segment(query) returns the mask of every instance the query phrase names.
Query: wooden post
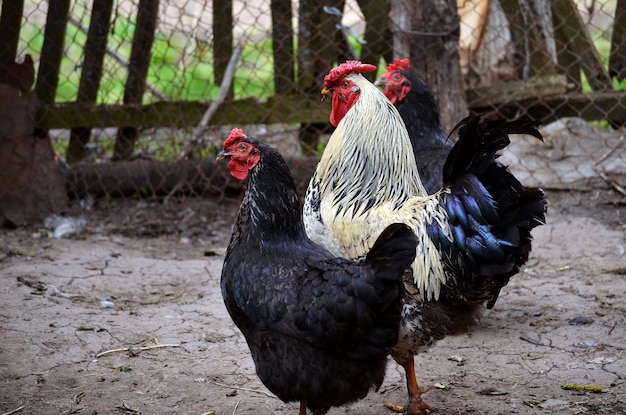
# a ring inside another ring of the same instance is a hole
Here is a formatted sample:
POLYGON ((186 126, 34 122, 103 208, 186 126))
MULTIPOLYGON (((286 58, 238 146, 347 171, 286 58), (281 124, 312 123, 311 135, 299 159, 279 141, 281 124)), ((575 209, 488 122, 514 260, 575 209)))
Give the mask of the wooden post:
POLYGON ((561 47, 567 48, 571 55, 575 57, 577 62, 585 73, 587 79, 591 87, 595 91, 605 91, 611 88, 611 82, 608 73, 590 36, 573 0, 552 0, 552 9, 555 31, 561 31, 561 47))
POLYGON ((392 0, 392 18, 391 29, 394 34, 394 56, 401 58, 410 58, 411 67, 432 89, 440 108, 442 127, 448 132, 456 123, 468 113, 459 60, 459 47, 460 21, 455 0, 392 0))
MULTIPOLYGON (((537 16, 541 0, 537 0, 536 7, 531 7, 528 0, 517 0, 513 1, 501 1, 500 4, 509 22, 511 32, 516 53, 523 57, 521 64, 530 69, 530 74, 537 76, 547 76, 556 74, 556 65, 555 47, 551 43, 549 48, 547 42, 553 41, 545 34, 552 32, 551 28, 552 22, 546 19, 550 19, 549 6, 544 5, 547 9, 547 15, 537 16), (550 27, 542 27, 541 25, 545 26, 550 25, 550 27), (522 6, 523 1, 526 5, 522 6)), ((523 73, 525 68, 515 67, 519 75, 523 73)), ((520 79, 525 78, 521 75, 520 79)))
MULTIPOLYGON (((54 103, 59 77, 60 66, 63 55, 65 35, 70 2, 70 0, 50 0, 49 4, 41 56, 39 66, 39 70, 36 82, 35 89, 36 94, 44 106, 43 112, 46 106, 54 103)), ((43 138, 47 137, 48 130, 35 129, 35 136, 39 138, 43 138)))
POLYGON ((620 81, 626 79, 626 0, 617 0, 614 23, 612 29, 611 48, 609 62, 609 75, 615 77, 620 81))
POLYGON ((4 81, 7 74, 8 67, 14 63, 16 59, 17 49, 18 45, 24 4, 24 0, 2 1, 0 20, 0 82, 4 81))
POLYGON ((2 81, 0 91, 0 167, 0 225, 13 227, 41 223, 45 217, 67 211, 68 201, 63 173, 56 161, 50 139, 40 139, 34 136, 36 111, 39 105, 38 98, 31 90, 34 79, 34 61, 26 54, 23 63, 15 64, 10 69, 12 75, 10 84, 2 81))
MULTIPOLYGON (((135 33, 133 39, 128 71, 128 77, 125 85, 124 98, 124 104, 141 104, 145 87, 146 78, 149 67, 151 55, 151 50, 154 39, 159 2, 158 0, 140 0, 138 10, 135 33)), ((112 161, 126 160, 131 158, 136 140, 139 134, 139 130, 135 127, 123 127, 118 130, 112 161)))
MULTIPOLYGON (((85 45, 85 54, 78 91, 77 101, 81 103, 95 103, 96 101, 102 73, 103 61, 106 50, 107 38, 112 10, 113 0, 93 0, 93 5, 87 39, 85 45)), ((91 130, 90 126, 72 128, 66 154, 66 162, 71 163, 79 161, 89 154, 86 145, 90 141, 91 130)))
POLYGON ((274 85, 275 93, 279 95, 285 95, 294 92, 295 74, 295 59, 293 45, 292 5, 290 0, 271 0, 272 28, 272 37, 274 68, 274 85))
MULTIPOLYGON (((614 22, 612 28, 611 46, 609 60, 609 76, 614 77, 620 82, 626 79, 626 0, 617 0, 614 22)), ((610 125, 615 128, 619 128, 625 126, 626 122, 610 119, 609 120, 610 125)))
MULTIPOLYGON (((299 20, 298 39, 298 86, 307 100, 319 100, 323 77, 330 70, 338 52, 337 41, 336 16, 328 14, 323 11, 323 5, 343 10, 346 0, 330 0, 326 3, 322 3, 316 0, 301 0, 298 16, 299 20)), ((320 133, 329 127, 328 123, 320 124, 304 123, 299 132, 299 139, 303 146, 303 155, 311 155, 316 154, 320 133)))
MULTIPOLYGON (((389 19, 390 5, 388 0, 357 0, 365 19, 366 24, 364 38, 367 43, 362 46, 361 54, 360 58, 362 62, 377 65, 382 56, 386 62, 393 62, 393 50, 390 46, 392 43, 392 35, 389 26, 389 19)), ((376 77, 376 72, 363 73, 370 81, 374 81, 376 77)))
MULTIPOLYGON (((221 84, 228 63, 233 53, 233 15, 232 0, 213 0, 213 40, 214 58, 213 67, 216 86, 221 84)), ((231 97, 233 94, 233 84, 231 84, 229 94, 226 96, 231 97)))

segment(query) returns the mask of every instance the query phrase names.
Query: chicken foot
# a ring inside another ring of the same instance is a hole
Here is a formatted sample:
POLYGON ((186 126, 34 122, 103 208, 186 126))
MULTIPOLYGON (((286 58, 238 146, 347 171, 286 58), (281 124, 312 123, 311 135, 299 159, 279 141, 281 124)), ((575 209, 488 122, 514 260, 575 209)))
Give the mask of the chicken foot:
POLYGON ((431 389, 429 388, 420 388, 417 383, 415 370, 414 359, 409 359, 403 366, 405 370, 409 400, 406 406, 402 407, 394 404, 386 404, 385 406, 396 413, 391 415, 428 415, 435 411, 435 408, 431 405, 422 400, 421 395, 431 389))
MULTIPOLYGON (((299 415, 307 415, 307 405, 306 400, 301 400, 300 402, 299 415)), ((328 412, 325 410, 321 409, 319 410, 313 411, 313 415, 324 415, 328 412)))

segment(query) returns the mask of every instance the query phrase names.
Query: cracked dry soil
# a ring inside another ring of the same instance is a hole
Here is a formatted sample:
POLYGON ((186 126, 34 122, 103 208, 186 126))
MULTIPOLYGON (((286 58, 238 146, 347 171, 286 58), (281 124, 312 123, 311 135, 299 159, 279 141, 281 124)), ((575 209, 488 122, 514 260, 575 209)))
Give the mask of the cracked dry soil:
MULTIPOLYGON (((204 201, 163 211, 150 205, 121 208, 115 215, 93 212, 87 218, 88 226, 80 236, 67 239, 41 238, 37 229, 0 231, 0 336, 0 413, 43 414, 296 414, 297 404, 285 404, 267 392, 255 374, 247 346, 225 311, 219 288, 221 266, 233 216, 219 217, 210 212, 235 212, 238 206, 204 201)), ((605 190, 597 192, 550 191, 548 224, 536 229, 534 249, 527 267, 504 289, 494 309, 485 314, 479 327, 469 335, 447 338, 416 358, 419 383, 432 389, 424 396, 443 415, 487 414, 626 414, 626 287, 626 231, 622 203, 609 203, 620 196, 605 190), (601 392, 563 388, 567 385, 601 386, 601 392)), ((381 389, 356 404, 330 410, 330 414, 387 414, 384 402, 403 403, 406 397, 402 370, 390 359, 386 380, 381 389)))

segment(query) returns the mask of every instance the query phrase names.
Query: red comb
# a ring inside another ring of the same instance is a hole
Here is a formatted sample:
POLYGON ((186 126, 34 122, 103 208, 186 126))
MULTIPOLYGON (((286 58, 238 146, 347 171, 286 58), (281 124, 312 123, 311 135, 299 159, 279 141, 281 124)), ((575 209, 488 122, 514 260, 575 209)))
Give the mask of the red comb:
POLYGON ((376 70, 376 66, 369 64, 363 64, 362 62, 355 60, 349 60, 337 67, 330 70, 330 72, 325 76, 324 81, 324 86, 327 87, 331 84, 347 75, 351 73, 359 74, 363 72, 370 72, 376 70))
POLYGON ((225 141, 223 146, 225 150, 228 146, 229 147, 240 139, 248 137, 243 133, 243 130, 238 128, 233 128, 230 133, 228 137, 225 141))
POLYGON ((387 68, 387 72, 395 71, 400 70, 409 70, 410 68, 410 64, 409 59, 394 59, 394 62, 388 65, 387 68))

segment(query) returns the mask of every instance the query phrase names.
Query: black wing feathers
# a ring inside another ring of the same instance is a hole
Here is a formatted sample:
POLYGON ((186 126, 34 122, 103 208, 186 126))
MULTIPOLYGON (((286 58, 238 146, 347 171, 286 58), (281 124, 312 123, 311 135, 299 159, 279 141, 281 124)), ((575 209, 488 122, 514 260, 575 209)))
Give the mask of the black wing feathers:
POLYGON ((481 116, 470 116, 459 122, 453 129, 451 134, 458 131, 459 139, 447 158, 443 172, 445 184, 461 176, 472 168, 475 173, 479 173, 497 158, 497 151, 504 149, 510 142, 508 134, 527 134, 543 140, 542 136, 538 129, 539 121, 520 120, 506 121, 502 120, 494 121, 484 121, 481 116))
POLYGON ((287 166, 278 152, 254 138, 245 138, 260 150, 261 160, 251 173, 247 192, 242 203, 224 265, 222 276, 222 289, 226 305, 243 332, 266 331, 284 336, 284 341, 303 341, 338 358, 363 359, 384 359, 397 340, 401 309, 401 281, 403 273, 412 263, 416 254, 417 239, 405 224, 393 224, 383 232, 365 259, 358 261, 335 257, 325 249, 313 243, 304 232, 300 207, 295 194, 295 187, 287 166))
POLYGON ((537 122, 523 120, 507 121, 484 121, 479 115, 462 120, 452 131, 458 131, 459 137, 444 166, 444 182, 451 192, 443 195, 440 204, 446 210, 453 237, 452 242, 447 239, 438 225, 428 227, 429 234, 442 251, 454 253, 443 255, 450 274, 448 290, 444 295, 459 296, 471 301, 486 302, 489 309, 494 306, 500 290, 527 260, 531 249, 531 229, 545 222, 546 203, 544 193, 539 189, 525 188, 507 167, 497 161, 499 151, 505 148, 510 142, 508 134, 527 134, 542 139, 537 122))

